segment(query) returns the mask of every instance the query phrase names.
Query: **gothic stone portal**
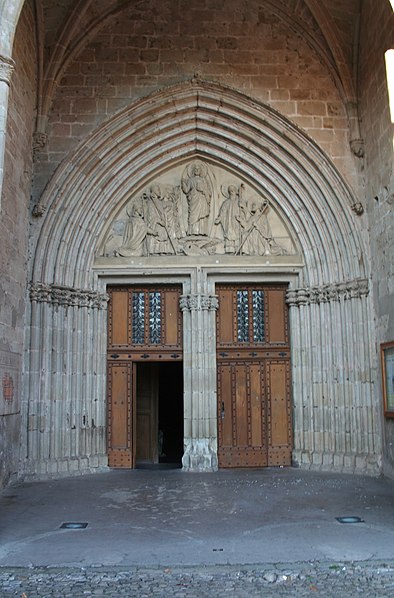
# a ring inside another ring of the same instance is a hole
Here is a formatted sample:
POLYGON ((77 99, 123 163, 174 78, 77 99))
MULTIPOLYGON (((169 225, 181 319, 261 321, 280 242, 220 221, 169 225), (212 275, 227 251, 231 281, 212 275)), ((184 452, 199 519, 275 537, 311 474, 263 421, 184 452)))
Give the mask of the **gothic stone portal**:
POLYGON ((125 195, 110 220, 96 257, 95 265, 101 275, 119 278, 118 272, 128 286, 110 289, 108 364, 108 450, 110 466, 135 468, 139 453, 154 462, 159 456, 158 397, 157 379, 148 393, 141 379, 144 368, 138 364, 152 362, 151 375, 157 362, 164 364, 178 360, 183 368, 183 469, 188 470, 214 470, 218 467, 239 467, 289 464, 292 442, 289 391, 289 343, 285 302, 285 285, 253 284, 254 275, 261 281, 262 266, 269 269, 267 279, 278 270, 293 273, 302 263, 295 239, 289 226, 279 214, 278 197, 274 202, 232 173, 196 158, 187 164, 179 165, 149 182, 132 196, 125 195), (226 287, 226 272, 237 280, 238 286, 226 287), (146 443, 138 434, 138 428, 146 429, 146 443), (138 402, 138 390, 146 398, 138 402), (219 277, 217 285, 211 276, 219 277))

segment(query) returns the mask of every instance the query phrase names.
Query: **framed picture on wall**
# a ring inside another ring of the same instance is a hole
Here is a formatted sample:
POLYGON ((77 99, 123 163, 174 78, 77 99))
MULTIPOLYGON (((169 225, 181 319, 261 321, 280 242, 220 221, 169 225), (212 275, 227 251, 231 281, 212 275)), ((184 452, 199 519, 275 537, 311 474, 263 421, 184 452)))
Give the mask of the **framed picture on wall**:
POLYGON ((384 412, 385 416, 394 418, 394 340, 393 342, 383 343, 381 345, 381 354, 382 376, 383 399, 384 401, 384 412))

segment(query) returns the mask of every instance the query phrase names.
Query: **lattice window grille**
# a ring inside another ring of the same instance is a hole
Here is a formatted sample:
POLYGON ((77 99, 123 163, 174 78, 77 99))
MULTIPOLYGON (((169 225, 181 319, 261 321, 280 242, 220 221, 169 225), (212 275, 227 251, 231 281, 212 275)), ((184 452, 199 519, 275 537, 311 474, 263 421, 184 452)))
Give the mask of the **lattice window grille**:
POLYGON ((132 297, 132 344, 144 344, 145 340, 145 298, 143 292, 133 292, 132 297))
POLYGON ((149 292, 149 339, 151 344, 161 344, 162 320, 162 316, 161 293, 159 292, 149 292))
POLYGON ((248 290, 238 290, 237 293, 237 341, 242 343, 243 342, 249 342, 249 309, 248 290))
POLYGON ((261 290, 253 290, 252 293, 253 320, 253 342, 258 343, 264 342, 265 332, 264 318, 265 314, 264 297, 264 292, 261 290))

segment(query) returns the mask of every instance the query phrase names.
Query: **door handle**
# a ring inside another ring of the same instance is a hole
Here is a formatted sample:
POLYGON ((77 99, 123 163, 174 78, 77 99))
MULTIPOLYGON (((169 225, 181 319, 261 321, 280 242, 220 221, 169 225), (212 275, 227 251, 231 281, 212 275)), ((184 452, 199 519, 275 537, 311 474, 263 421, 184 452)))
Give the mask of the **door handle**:
POLYGON ((222 401, 221 406, 221 419, 223 420, 225 416, 225 410, 224 401, 222 401))

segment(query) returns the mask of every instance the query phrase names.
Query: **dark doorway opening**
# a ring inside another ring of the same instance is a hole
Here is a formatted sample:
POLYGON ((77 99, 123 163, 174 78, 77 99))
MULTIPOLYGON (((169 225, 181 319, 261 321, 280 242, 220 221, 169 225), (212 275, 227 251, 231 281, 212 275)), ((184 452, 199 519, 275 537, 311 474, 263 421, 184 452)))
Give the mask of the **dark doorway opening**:
POLYGON ((137 415, 136 428, 136 464, 138 468, 180 468, 183 454, 183 423, 184 419, 183 408, 183 362, 150 362, 150 363, 137 363, 136 398, 137 415))

